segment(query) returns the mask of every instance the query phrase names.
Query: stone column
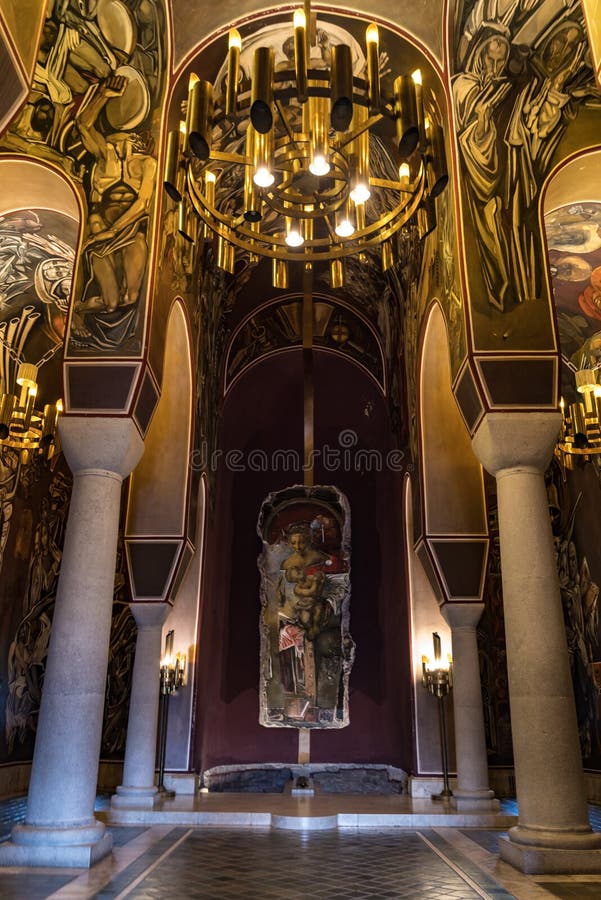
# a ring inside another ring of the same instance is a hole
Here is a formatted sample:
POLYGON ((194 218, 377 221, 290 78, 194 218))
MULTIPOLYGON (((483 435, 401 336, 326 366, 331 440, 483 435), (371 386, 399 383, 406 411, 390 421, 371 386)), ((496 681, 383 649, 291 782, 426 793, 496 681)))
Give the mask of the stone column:
POLYGON ((501 857, 523 871, 533 873, 601 871, 601 835, 593 834, 588 821, 576 715, 559 585, 544 476, 560 427, 559 413, 487 413, 472 442, 476 456, 497 481, 499 531, 510 700, 519 823, 501 843, 501 857))
POLYGON ((442 615, 451 627, 453 666, 453 708, 455 727, 455 737, 457 784, 451 803, 460 810, 471 809, 490 811, 499 809, 499 801, 494 798, 494 792, 489 788, 488 767, 477 643, 476 627, 485 606, 479 602, 447 602, 441 609, 442 615))
POLYGON ((162 644, 162 626, 171 608, 167 603, 134 602, 130 606, 138 627, 128 723, 123 779, 123 784, 117 787, 117 794, 112 798, 111 805, 117 808, 152 808, 157 792, 155 784, 155 767, 159 694, 159 672, 162 644))
POLYGON ((103 716, 114 585, 122 480, 130 473, 141 457, 144 442, 130 419, 66 417, 59 422, 62 446, 74 478, 37 732, 25 825, 15 826, 9 843, 0 845, 0 865, 88 867, 110 851, 112 841, 103 824, 95 820, 94 811, 103 716))

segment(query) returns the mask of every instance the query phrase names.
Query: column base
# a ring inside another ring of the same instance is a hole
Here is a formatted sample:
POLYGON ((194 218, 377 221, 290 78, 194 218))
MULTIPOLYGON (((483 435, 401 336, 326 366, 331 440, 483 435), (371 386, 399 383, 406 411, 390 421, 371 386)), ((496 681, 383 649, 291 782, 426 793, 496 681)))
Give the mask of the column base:
POLYGON ((500 801, 496 799, 492 790, 471 791, 467 790, 456 789, 450 802, 451 806, 459 811, 488 811, 495 812, 500 809, 500 801))
POLYGON ((141 788, 120 785, 116 789, 117 793, 111 797, 111 808, 130 809, 152 809, 159 798, 159 793, 156 786, 140 787, 141 788))
POLYGON ((565 849, 550 847, 518 844, 505 837, 499 837, 499 843, 500 855, 501 859, 528 875, 543 874, 594 874, 601 873, 601 848, 565 849))
POLYGON ((59 867, 89 868, 112 851, 112 835, 107 832, 103 823, 95 822, 87 826, 63 828, 57 827, 40 827, 28 825, 18 825, 13 828, 10 841, 0 844, 0 866, 59 867))

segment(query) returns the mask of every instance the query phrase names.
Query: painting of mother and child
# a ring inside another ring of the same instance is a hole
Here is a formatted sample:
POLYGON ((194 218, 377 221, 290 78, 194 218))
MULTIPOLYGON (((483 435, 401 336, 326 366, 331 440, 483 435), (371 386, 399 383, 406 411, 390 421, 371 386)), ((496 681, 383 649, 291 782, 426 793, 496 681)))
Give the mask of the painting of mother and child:
POLYGON ((349 724, 348 685, 355 649, 349 630, 350 604, 350 510, 345 496, 334 487, 326 486, 307 487, 297 486, 270 494, 263 503, 257 529, 264 547, 258 561, 261 576, 261 597, 260 724, 271 727, 341 728, 349 724))

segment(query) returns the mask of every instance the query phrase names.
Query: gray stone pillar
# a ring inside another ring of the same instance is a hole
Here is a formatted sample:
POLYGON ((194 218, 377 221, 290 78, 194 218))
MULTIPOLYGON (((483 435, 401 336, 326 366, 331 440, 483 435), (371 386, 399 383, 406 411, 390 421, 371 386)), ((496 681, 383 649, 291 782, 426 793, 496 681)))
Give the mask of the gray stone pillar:
POLYGON ((485 416, 472 442, 478 460, 496 478, 507 657, 519 824, 510 830, 508 839, 501 842, 501 858, 528 873, 601 871, 601 835, 593 834, 588 819, 574 699, 544 475, 561 425, 559 413, 490 413, 485 416))
POLYGON ((0 845, 0 865, 88 867, 111 850, 111 837, 94 815, 113 598, 122 480, 130 473, 142 455, 143 443, 135 426, 130 419, 66 417, 59 422, 62 445, 74 479, 37 732, 25 824, 14 827, 10 843, 0 845))
POLYGON ((441 609, 442 615, 451 627, 453 666, 453 710, 454 714, 457 784, 451 803, 460 810, 470 809, 495 810, 499 808, 499 801, 494 798, 494 792, 489 788, 488 767, 477 643, 476 627, 484 608, 483 602, 448 602, 441 609))
POLYGON ((155 784, 155 766, 159 693, 159 673, 162 643, 162 625, 172 607, 165 603, 134 602, 130 606, 138 627, 128 723, 123 779, 123 784, 117 787, 117 794, 112 798, 111 805, 117 808, 152 808, 157 792, 155 784))

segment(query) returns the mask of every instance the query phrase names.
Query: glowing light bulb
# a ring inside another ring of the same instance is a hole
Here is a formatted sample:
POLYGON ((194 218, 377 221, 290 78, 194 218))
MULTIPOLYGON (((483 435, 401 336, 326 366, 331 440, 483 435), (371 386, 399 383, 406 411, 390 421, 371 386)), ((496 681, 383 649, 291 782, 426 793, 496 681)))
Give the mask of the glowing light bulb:
POLYGON ((292 226, 286 235, 285 240, 286 244, 291 247, 300 247, 304 243, 304 239, 300 232, 296 226, 292 226))
POLYGON ((266 166, 258 167, 253 176, 253 180, 256 185, 262 188, 269 188, 274 182, 274 176, 266 166))
POLYGON ((370 198, 371 194, 368 184, 363 181, 358 181, 350 192, 350 196, 355 204, 361 204, 366 202, 370 198))
POLYGON ((293 22, 294 28, 306 28, 306 17, 303 9, 299 9, 294 10, 293 18, 293 22))
POLYGON ((378 26, 372 23, 367 27, 366 32, 366 43, 378 43, 379 39, 378 26))
POLYGON ((408 187, 410 180, 410 169, 409 164, 405 162, 400 165, 399 170, 399 181, 402 188, 408 187))
POLYGON ((326 176, 330 170, 330 165, 324 154, 316 154, 313 158, 309 166, 311 173, 317 176, 326 176))
POLYGON ((234 48, 240 50, 241 48, 241 37, 239 32, 236 28, 232 28, 229 32, 228 43, 228 49, 234 48))
POLYGON ((338 222, 335 228, 335 231, 338 236, 342 238, 346 238, 350 237, 354 234, 355 230, 353 223, 347 217, 338 222))
POLYGON ((422 85, 422 76, 421 69, 418 68, 411 73, 411 76, 413 80, 416 85, 422 85))

